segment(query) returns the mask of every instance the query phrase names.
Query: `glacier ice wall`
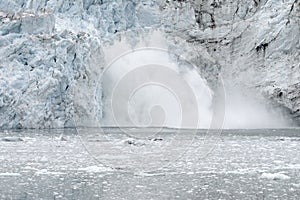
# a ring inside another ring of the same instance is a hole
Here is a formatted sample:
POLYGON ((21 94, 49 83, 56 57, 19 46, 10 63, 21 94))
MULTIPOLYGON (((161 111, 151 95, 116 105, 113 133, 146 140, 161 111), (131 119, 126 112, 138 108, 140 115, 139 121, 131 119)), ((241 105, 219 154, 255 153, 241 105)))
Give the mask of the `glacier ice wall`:
POLYGON ((143 34, 151 34, 151 30, 161 29, 168 41, 169 49, 180 55, 185 54, 189 61, 195 64, 212 89, 217 88, 219 75, 224 78, 224 82, 232 88, 242 88, 242 91, 252 91, 258 99, 267 99, 269 103, 283 109, 296 120, 300 120, 300 41, 300 8, 298 0, 287 0, 283 1, 271 0, 239 0, 235 1, 215 0, 192 0, 182 1, 146 0, 116 1, 98 0, 14 0, 8 1, 0 0, 0 128, 41 128, 74 126, 74 119, 80 118, 80 125, 89 125, 102 119, 101 88, 97 82, 100 75, 107 62, 104 50, 121 39, 120 33, 131 30, 131 34, 125 34, 125 40, 133 46, 137 44, 143 34))

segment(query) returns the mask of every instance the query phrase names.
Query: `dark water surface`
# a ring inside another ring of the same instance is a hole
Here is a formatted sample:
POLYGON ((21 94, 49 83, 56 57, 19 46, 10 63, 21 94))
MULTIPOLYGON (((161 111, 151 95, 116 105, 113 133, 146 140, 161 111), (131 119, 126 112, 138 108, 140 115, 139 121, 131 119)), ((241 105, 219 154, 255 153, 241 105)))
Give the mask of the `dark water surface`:
POLYGON ((296 199, 300 199, 300 129, 236 130, 224 130, 220 136, 218 131, 207 134, 206 130, 195 131, 191 130, 164 129, 160 130, 154 128, 144 129, 126 128, 122 130, 115 128, 100 129, 81 129, 5 131, 0 131, 0 199, 145 199, 296 199))

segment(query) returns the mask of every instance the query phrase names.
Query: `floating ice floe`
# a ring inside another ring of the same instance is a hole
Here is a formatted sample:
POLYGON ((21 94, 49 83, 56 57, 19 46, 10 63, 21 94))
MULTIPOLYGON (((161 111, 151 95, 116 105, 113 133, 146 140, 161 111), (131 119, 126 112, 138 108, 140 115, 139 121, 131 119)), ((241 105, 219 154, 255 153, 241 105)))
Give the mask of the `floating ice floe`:
POLYGON ((294 184, 291 184, 295 187, 300 188, 300 183, 296 184, 295 182, 294 184))
POLYGON ((259 177, 263 179, 278 180, 286 180, 290 179, 290 177, 284 174, 280 173, 264 173, 259 177))
POLYGON ((38 171, 38 169, 30 166, 26 166, 22 169, 25 170, 29 170, 38 171))
POLYGON ((21 176, 21 174, 19 173, 10 173, 6 172, 4 173, 0 173, 0 176, 21 176))
POLYGON ((112 171, 112 169, 108 167, 102 166, 88 166, 90 167, 81 168, 77 169, 80 171, 84 171, 90 173, 99 173, 103 172, 112 171))
MULTIPOLYGON (((167 174, 165 173, 158 173, 144 172, 137 172, 133 174, 136 176, 150 177, 155 176, 164 176, 167 174)), ((172 173, 167 173, 170 174, 172 173)))
POLYGON ((34 174, 39 175, 63 175, 66 173, 58 172, 49 171, 46 169, 42 169, 38 171, 34 174))

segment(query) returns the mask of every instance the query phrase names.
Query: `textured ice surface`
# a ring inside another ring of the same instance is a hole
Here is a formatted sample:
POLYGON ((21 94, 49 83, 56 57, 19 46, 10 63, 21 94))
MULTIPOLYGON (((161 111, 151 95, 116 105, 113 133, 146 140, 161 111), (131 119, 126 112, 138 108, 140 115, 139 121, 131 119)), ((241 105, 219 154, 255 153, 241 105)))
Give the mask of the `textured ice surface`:
POLYGON ((300 110, 299 77, 299 52, 300 44, 299 1, 295 0, 279 1, 275 0, 247 1, 215 1, 211 0, 199 1, 158 1, 150 0, 136 1, 60 0, 39 1, 15 0, 6 1, 0 0, 0 128, 34 128, 74 126, 73 118, 81 118, 80 125, 92 126, 103 118, 103 106, 101 100, 102 87, 97 87, 100 73, 107 64, 106 54, 104 50, 119 40, 126 41, 129 45, 134 46, 142 40, 152 34, 152 29, 160 29, 167 41, 169 50, 180 55, 184 55, 191 62, 198 66, 201 76, 207 80, 210 87, 214 89, 218 83, 220 73, 227 84, 245 91, 253 90, 258 99, 265 97, 273 104, 286 109, 295 119, 299 119, 300 110), (125 34, 121 37, 119 33, 126 31, 133 31, 125 34))

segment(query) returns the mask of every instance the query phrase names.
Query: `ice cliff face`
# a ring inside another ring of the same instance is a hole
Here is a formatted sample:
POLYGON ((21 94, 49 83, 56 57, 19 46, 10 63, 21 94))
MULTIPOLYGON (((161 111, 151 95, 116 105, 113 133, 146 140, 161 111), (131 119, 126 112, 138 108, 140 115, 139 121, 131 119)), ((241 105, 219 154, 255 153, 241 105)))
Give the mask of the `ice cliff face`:
POLYGON ((8 1, 0 0, 0 128, 41 128, 74 126, 74 118, 85 119, 78 125, 88 125, 92 121, 100 121, 102 116, 101 89, 97 81, 107 62, 104 51, 108 47, 120 40, 119 34, 125 31, 131 31, 130 35, 125 33, 126 40, 133 46, 144 36, 151 33, 151 29, 161 30, 167 39, 170 50, 178 54, 185 54, 189 61, 197 65, 202 75, 208 82, 212 89, 217 87, 219 78, 223 77, 224 81, 232 87, 246 88, 255 92, 259 98, 266 98, 273 104, 287 110, 295 120, 300 120, 300 10, 299 1, 295 0, 242 0, 234 1, 212 0, 169 1, 159 0, 117 0, 113 1, 101 0, 14 0, 8 1))

